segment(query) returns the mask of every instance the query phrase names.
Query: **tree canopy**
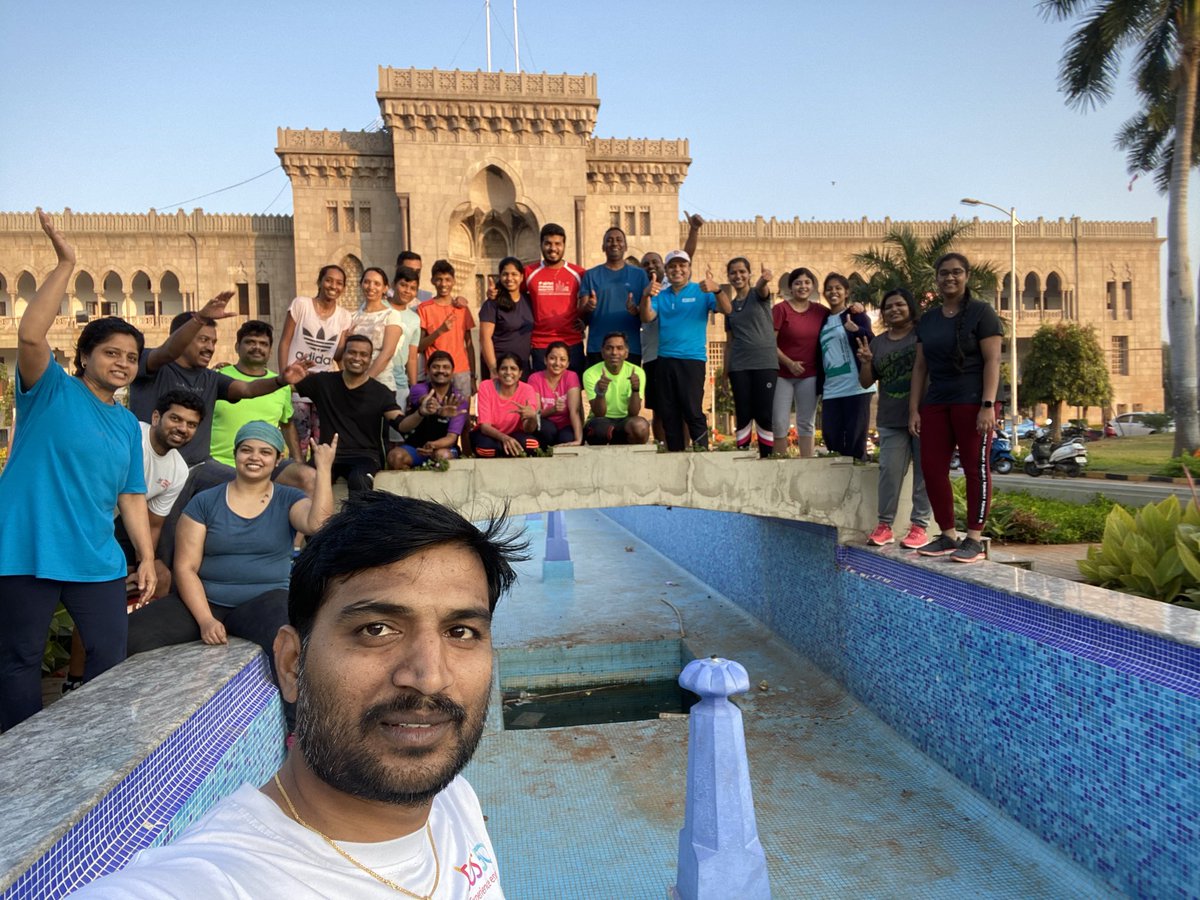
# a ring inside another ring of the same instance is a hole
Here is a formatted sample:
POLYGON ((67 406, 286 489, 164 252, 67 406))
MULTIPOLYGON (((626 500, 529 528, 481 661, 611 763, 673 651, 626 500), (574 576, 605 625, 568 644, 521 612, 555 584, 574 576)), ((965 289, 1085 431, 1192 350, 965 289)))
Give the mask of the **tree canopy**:
MULTIPOLYGON (((868 281, 852 286, 852 298, 878 308, 886 291, 899 287, 910 289, 922 310, 932 305, 937 296, 934 264, 940 256, 953 249, 954 242, 970 227, 970 223, 953 222, 923 241, 907 226, 892 229, 885 236, 882 247, 873 247, 852 256, 854 265, 865 269, 869 274, 868 281)), ((970 290, 988 301, 997 284, 996 269, 991 263, 971 260, 970 290)))
POLYGON ((1061 404, 1084 407, 1095 406, 1104 407, 1112 402, 1112 388, 1103 351, 1092 327, 1072 322, 1063 321, 1044 325, 1033 335, 1029 353, 1022 366, 1020 386, 1021 398, 1027 402, 1042 402, 1051 407, 1055 436, 1059 434, 1061 422, 1061 404))

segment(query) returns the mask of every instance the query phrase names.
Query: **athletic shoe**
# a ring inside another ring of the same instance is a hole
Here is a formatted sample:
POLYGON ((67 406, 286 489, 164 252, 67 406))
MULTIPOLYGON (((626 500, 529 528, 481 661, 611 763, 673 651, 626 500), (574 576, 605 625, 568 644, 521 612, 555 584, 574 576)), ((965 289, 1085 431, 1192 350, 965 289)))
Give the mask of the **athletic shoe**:
POLYGON ((955 539, 943 533, 933 540, 918 548, 918 553, 923 556, 932 557, 937 557, 949 555, 955 552, 959 546, 959 542, 955 539))
POLYGON ((67 694, 82 687, 84 682, 82 677, 74 678, 68 675, 61 686, 61 695, 65 696, 67 694))
POLYGON ((886 523, 880 522, 874 530, 868 537, 868 543, 874 546, 883 546, 894 542, 894 537, 891 527, 886 523))
POLYGON ((929 539, 925 528, 916 524, 912 524, 907 534, 900 543, 902 547, 911 550, 916 550, 922 547, 928 543, 929 539))
POLYGON ((975 563, 981 561, 985 558, 985 548, 983 542, 968 537, 963 539, 958 548, 950 555, 951 561, 962 563, 975 563))

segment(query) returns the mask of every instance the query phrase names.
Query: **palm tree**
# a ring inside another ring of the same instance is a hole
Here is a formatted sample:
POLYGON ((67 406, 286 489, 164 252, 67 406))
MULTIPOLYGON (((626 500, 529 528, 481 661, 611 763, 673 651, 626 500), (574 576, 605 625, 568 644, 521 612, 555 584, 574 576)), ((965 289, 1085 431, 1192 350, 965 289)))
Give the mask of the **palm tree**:
POLYGON ((1188 247, 1187 201, 1190 169, 1197 163, 1196 111, 1200 70, 1200 5, 1194 0, 1040 0, 1044 15, 1062 20, 1079 16, 1083 21, 1068 40, 1060 67, 1060 86, 1072 106, 1091 108, 1110 100, 1124 51, 1134 49, 1134 83, 1144 109, 1125 123, 1118 135, 1117 145, 1126 150, 1129 171, 1154 173, 1160 190, 1165 188, 1168 198, 1167 232, 1168 256, 1167 291, 1168 334, 1172 348, 1170 378, 1176 409, 1175 456, 1200 448, 1197 381, 1197 314, 1188 247))
MULTIPOLYGON (((853 264, 870 272, 869 281, 852 286, 852 298, 878 307, 885 292, 896 287, 905 287, 911 291, 923 310, 936 299, 936 283, 934 265, 938 258, 951 249, 955 241, 971 227, 969 223, 952 222, 923 242, 907 225, 892 229, 884 237, 883 246, 852 255, 853 264)), ((972 261, 969 287, 974 295, 986 298, 994 292, 998 280, 993 264, 972 261)))

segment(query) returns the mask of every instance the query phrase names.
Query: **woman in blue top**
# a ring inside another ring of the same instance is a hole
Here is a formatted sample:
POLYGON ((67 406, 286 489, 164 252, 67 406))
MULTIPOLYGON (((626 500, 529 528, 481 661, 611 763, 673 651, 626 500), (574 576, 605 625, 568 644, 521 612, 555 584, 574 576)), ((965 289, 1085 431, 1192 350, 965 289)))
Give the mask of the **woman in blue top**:
POLYGON ((114 400, 115 390, 127 386, 136 374, 143 341, 140 331, 121 319, 109 316, 89 323, 78 336, 73 378, 54 362, 47 338, 75 265, 75 251, 55 228, 49 216, 39 209, 37 215, 57 254, 57 263, 26 308, 19 324, 15 402, 20 419, 10 458, 0 478, 0 701, 0 730, 7 730, 41 710, 41 661, 52 615, 60 602, 68 609, 82 637, 87 656, 84 680, 90 680, 123 660, 126 654, 126 561, 113 533, 113 509, 118 509, 137 554, 136 582, 142 599, 151 597, 156 583, 145 489, 140 427, 132 414, 114 400))
POLYGON ((849 306, 849 281, 839 273, 831 273, 824 280, 823 293, 830 310, 819 337, 824 379, 822 394, 822 435, 826 448, 831 452, 857 459, 865 459, 871 395, 875 393, 875 385, 864 388, 859 382, 854 340, 863 337, 869 343, 874 337, 869 318, 858 304, 849 306))
POLYGON ((235 437, 235 481, 197 493, 186 507, 178 523, 173 571, 176 592, 144 606, 130 617, 129 648, 131 655, 168 645, 200 640, 209 645, 225 644, 229 634, 258 643, 271 659, 275 634, 287 621, 287 598, 295 533, 313 534, 333 512, 331 469, 339 437, 335 434, 330 444, 314 444, 312 449, 317 476, 312 499, 298 489, 271 482, 271 475, 285 446, 280 430, 265 421, 244 424, 235 437))

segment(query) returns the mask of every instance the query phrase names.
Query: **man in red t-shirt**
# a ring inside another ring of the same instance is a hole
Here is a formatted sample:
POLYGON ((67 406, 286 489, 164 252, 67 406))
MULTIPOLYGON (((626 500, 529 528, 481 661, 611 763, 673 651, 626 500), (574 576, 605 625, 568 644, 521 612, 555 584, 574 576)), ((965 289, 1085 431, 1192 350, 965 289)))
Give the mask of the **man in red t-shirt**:
MULTIPOLYGON (((591 309, 580 307, 579 288, 584 272, 581 266, 564 261, 566 234, 561 225, 548 223, 539 232, 543 260, 524 269, 525 289, 531 298, 534 321, 531 347, 531 371, 545 370, 546 349, 552 342, 561 341, 568 345, 569 368, 581 376, 585 368, 584 335, 580 317, 591 309)), ((589 302, 593 307, 596 301, 592 297, 589 302)))

